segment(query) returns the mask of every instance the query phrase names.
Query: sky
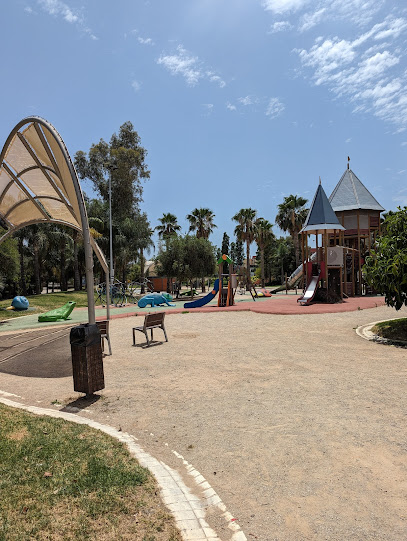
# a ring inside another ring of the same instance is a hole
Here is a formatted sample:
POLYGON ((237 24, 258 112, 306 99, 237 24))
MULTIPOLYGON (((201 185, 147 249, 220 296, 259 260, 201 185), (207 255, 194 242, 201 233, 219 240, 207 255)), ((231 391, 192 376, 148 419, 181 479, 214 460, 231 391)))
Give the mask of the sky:
MULTIPOLYGON (((234 223, 231 217, 242 208, 251 207, 274 225, 278 204, 291 193, 312 200, 320 178, 328 197, 346 169, 348 155, 351 169, 387 211, 407 204, 407 4, 398 0, 130 0, 2 0, 2 82, 0 86, 0 142, 2 146, 13 127, 25 116, 39 115, 52 123, 65 141, 71 156, 104 138, 107 142, 126 120, 132 122, 148 152, 146 160, 152 176, 145 184, 142 207, 154 228, 163 213, 175 213, 184 233, 188 231, 186 216, 196 207, 207 207, 214 211, 217 228, 209 240, 220 246, 224 231, 233 239, 234 223)), ((82 185, 86 194, 94 195, 89 182, 82 185)), ((278 235, 282 233, 275 225, 272 230, 278 235)))

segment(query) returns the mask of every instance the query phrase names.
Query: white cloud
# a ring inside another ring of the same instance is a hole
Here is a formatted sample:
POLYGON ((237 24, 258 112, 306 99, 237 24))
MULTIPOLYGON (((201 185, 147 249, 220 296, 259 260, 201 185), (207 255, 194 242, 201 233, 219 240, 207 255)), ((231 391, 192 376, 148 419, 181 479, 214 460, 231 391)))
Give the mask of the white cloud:
POLYGON ((176 53, 171 55, 162 55, 157 59, 157 64, 164 66, 172 75, 180 75, 184 77, 189 86, 196 86, 200 80, 205 79, 218 84, 222 89, 226 84, 221 77, 211 70, 206 69, 201 61, 196 56, 192 56, 181 44, 176 48, 176 53))
POLYGON ((268 11, 277 16, 282 15, 289 16, 293 19, 289 21, 283 21, 284 24, 280 27, 279 23, 275 22, 271 27, 271 33, 288 29, 295 24, 298 25, 298 31, 303 32, 309 30, 324 21, 331 22, 341 20, 345 20, 358 26, 363 27, 370 23, 375 15, 383 6, 386 0, 275 0, 262 0, 262 5, 266 11, 268 11))
POLYGON ((346 139, 345 143, 347 143, 347 144, 351 142, 352 138, 347 138, 349 139, 346 139))
POLYGON ((137 37, 139 43, 145 45, 154 45, 154 41, 150 38, 143 38, 139 36, 138 39, 137 37))
POLYGON ((210 82, 212 82, 216 83, 222 88, 226 86, 226 84, 224 80, 218 75, 211 71, 207 71, 206 74, 209 79, 210 82))
POLYGON ((277 98, 274 97, 269 99, 269 102, 266 109, 266 116, 268 116, 272 119, 278 117, 285 109, 285 108, 284 104, 280 102, 281 101, 277 98))
POLYGON ((186 50, 181 45, 177 47, 177 53, 173 55, 161 55, 157 61, 158 65, 162 65, 173 75, 180 75, 185 78, 189 86, 195 86, 203 76, 197 57, 190 56, 186 50))
POLYGON ((303 15, 300 21, 300 25, 299 30, 302 32, 306 31, 317 25, 323 18, 327 10, 326 8, 322 8, 312 13, 307 13, 303 15))
POLYGON ((369 30, 354 40, 350 41, 337 37, 329 38, 317 38, 310 49, 294 50, 299 56, 302 66, 311 72, 311 79, 315 85, 325 85, 338 97, 344 98, 354 105, 353 112, 370 112, 382 119, 398 125, 403 129, 407 124, 407 95, 405 90, 407 82, 407 72, 398 68, 404 59, 402 49, 398 47, 396 39, 403 32, 407 31, 407 19, 387 17, 384 21, 375 25, 369 30), (391 43, 381 41, 390 37, 391 43))
POLYGON ((227 109, 231 111, 236 111, 237 107, 236 109, 236 106, 228 102, 226 105, 227 109))
POLYGON ((253 99, 249 96, 245 96, 247 97, 242 97, 238 98, 239 103, 240 103, 245 106, 252 105, 253 103, 253 99))
POLYGON ((29 6, 26 6, 24 9, 25 12, 30 14, 33 13, 33 9, 29 6))
POLYGON ((398 172, 397 174, 401 175, 402 174, 406 172, 406 171, 407 170, 403 169, 399 171, 398 172))
POLYGON ((263 0, 262 4, 265 10, 278 14, 289 12, 294 12, 299 10, 303 8, 308 2, 308 0, 263 0))
POLYGON ((68 23, 70 24, 74 24, 83 32, 87 34, 94 40, 98 39, 93 33, 90 28, 86 27, 85 21, 83 17, 79 11, 75 11, 71 8, 65 3, 60 0, 37 0, 40 7, 48 14, 55 17, 60 17, 68 23))
POLYGON ((138 92, 141 88, 141 83, 136 80, 133 80, 131 84, 131 85, 135 92, 138 92))
POLYGON ((401 146, 407 146, 407 141, 405 141, 401 143, 401 146))
POLYGON ((278 21, 273 24, 272 24, 270 28, 270 32, 271 34, 285 31, 289 30, 293 28, 293 25, 288 21, 278 21))

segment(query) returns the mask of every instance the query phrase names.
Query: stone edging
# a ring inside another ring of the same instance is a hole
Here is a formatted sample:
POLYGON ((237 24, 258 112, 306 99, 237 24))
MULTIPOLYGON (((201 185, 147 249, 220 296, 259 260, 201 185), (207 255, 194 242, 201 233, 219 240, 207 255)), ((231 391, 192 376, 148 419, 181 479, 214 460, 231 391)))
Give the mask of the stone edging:
POLYGON ((388 321, 392 321, 394 319, 403 319, 401 318, 394 318, 390 320, 389 319, 378 321, 360 326, 356 328, 356 333, 361 337, 369 341, 373 341, 385 345, 394 345, 403 347, 407 347, 407 342, 399 340, 392 340, 384 338, 372 332, 372 329, 376 324, 388 321))
POLYGON ((218 535, 208 524, 205 519, 207 508, 216 507, 221 513, 231 531, 230 541, 247 541, 246 537, 235 520, 214 490, 202 475, 196 470, 175 451, 172 452, 182 460, 188 474, 192 476, 197 486, 202 492, 203 497, 195 495, 184 483, 179 473, 161 461, 156 459, 144 451, 137 442, 137 438, 127 433, 118 430, 114 428, 74 414, 61 411, 41 408, 34 406, 29 406, 4 398, 4 396, 16 396, 0 391, 0 403, 12 407, 22 409, 37 415, 44 415, 86 425, 112 436, 126 445, 131 455, 135 457, 141 465, 149 470, 155 478, 160 488, 160 493, 162 500, 173 516, 184 540, 205 541, 220 541, 218 535))

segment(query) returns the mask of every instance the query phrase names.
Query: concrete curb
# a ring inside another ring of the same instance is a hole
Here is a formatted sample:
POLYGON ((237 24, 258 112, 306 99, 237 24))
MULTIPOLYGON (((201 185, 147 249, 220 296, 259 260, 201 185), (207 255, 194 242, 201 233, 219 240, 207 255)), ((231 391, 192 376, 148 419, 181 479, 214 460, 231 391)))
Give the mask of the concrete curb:
POLYGON ((162 500, 174 517, 182 536, 185 541, 220 541, 220 538, 205 520, 206 512, 209 507, 216 507, 221 513, 231 531, 230 541, 247 541, 246 537, 219 497, 203 476, 196 470, 180 455, 173 450, 174 455, 181 459, 188 473, 202 492, 202 497, 195 495, 184 483, 179 473, 161 461, 156 459, 144 451, 137 442, 137 438, 129 434, 118 430, 110 426, 66 412, 30 406, 13 401, 4 397, 17 396, 0 390, 0 403, 12 407, 24 410, 37 415, 44 415, 86 425, 90 427, 101 431, 117 439, 126 445, 131 455, 135 457, 141 465, 149 470, 155 478, 160 488, 162 500))
POLYGON ((382 320, 360 326, 356 328, 356 334, 362 338, 369 341, 373 341, 385 345, 397 345, 407 347, 407 342, 399 340, 392 340, 384 338, 372 332, 372 328, 379 323, 382 323, 387 321, 391 321, 394 319, 405 319, 403 318, 394 318, 390 319, 382 320))

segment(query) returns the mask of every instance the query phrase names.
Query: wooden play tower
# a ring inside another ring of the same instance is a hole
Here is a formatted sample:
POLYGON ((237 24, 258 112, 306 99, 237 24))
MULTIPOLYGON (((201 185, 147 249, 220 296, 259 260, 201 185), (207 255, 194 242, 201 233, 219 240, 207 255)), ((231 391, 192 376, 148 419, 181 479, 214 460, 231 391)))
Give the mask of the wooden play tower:
POLYGON ((320 181, 301 233, 301 238, 304 284, 304 295, 298 300, 302 304, 309 304, 318 293, 318 288, 325 292, 319 299, 328 302, 335 302, 343 298, 342 283, 343 255, 340 247, 330 247, 329 239, 331 235, 336 241, 344 230, 333 210, 323 189, 320 181), (309 241, 309 236, 315 236, 315 248, 311 249, 309 241))
POLYGON ((366 288, 363 278, 362 269, 366 255, 368 255, 380 231, 380 214, 385 210, 378 202, 349 167, 349 157, 347 168, 330 196, 329 201, 340 223, 344 228, 339 240, 330 235, 330 246, 336 246, 337 242, 345 248, 344 277, 343 284, 344 292, 349 296, 359 295, 369 292, 366 288))
POLYGON ((234 299, 235 293, 237 286, 237 275, 233 273, 233 262, 228 255, 224 254, 218 259, 219 271, 219 285, 218 306, 223 307, 230 306, 234 306, 234 299), (224 266, 228 264, 228 273, 224 272, 224 266))
POLYGON ((320 182, 307 217, 301 232, 301 240, 303 259, 304 293, 303 298, 298 300, 303 304, 308 304, 316 297, 327 302, 336 302, 344 297, 372 293, 364 282, 362 270, 365 258, 370 251, 380 231, 380 214, 384 209, 362 183, 349 167, 349 157, 347 168, 328 200, 320 182), (315 236, 315 246, 310 249, 309 242, 311 235, 315 236), (324 291, 317 295, 318 288, 324 291))

